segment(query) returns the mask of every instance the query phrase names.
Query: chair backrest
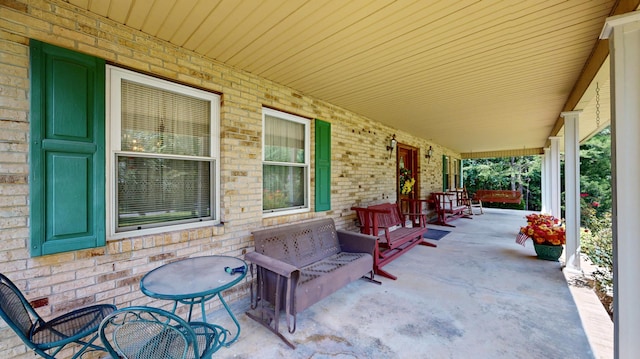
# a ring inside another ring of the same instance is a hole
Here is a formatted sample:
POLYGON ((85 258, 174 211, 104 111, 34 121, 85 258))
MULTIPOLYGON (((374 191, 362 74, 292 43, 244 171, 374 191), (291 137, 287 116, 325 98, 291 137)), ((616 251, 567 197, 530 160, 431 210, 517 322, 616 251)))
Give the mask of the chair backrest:
POLYGON ((396 226, 403 226, 404 219, 402 216, 399 205, 398 203, 380 203, 382 204, 372 205, 368 207, 369 209, 387 211, 387 213, 376 213, 377 219, 377 223, 379 227, 390 228, 396 226))
POLYGON ((329 218, 288 225, 280 227, 254 231, 255 251, 298 267, 303 267, 334 254, 340 253, 341 249, 337 235, 333 219, 329 218))
POLYGON ((35 346, 31 343, 29 333, 36 321, 43 321, 31 306, 20 290, 4 275, 0 273, 0 315, 3 319, 16 333, 23 341, 32 348, 35 346))
POLYGON ((172 313, 158 308, 146 307, 127 307, 115 311, 105 318, 102 322, 99 329, 100 337, 112 358, 135 359, 172 359, 199 358, 199 353, 196 335, 187 322, 172 313))

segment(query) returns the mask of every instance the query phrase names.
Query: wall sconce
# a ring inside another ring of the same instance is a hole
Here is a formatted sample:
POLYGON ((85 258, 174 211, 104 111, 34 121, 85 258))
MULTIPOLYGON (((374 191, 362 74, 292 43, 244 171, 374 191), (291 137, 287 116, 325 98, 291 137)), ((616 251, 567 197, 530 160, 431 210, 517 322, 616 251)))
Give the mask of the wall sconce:
POLYGON ((397 141, 395 137, 395 133, 394 135, 393 133, 392 138, 389 142, 389 145, 386 146, 387 151, 390 151, 389 158, 390 160, 393 151, 397 144, 397 141))
POLYGON ((431 145, 427 151, 427 155, 426 153, 425 157, 428 161, 429 164, 431 158, 433 154, 433 150, 431 145))

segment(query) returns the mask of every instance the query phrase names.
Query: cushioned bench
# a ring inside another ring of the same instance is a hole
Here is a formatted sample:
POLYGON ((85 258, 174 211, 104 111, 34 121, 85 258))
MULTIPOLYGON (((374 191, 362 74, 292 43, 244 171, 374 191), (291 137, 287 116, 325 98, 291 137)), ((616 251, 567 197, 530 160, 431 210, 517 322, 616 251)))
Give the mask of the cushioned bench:
POLYGON ((255 251, 246 254, 245 259, 251 262, 251 274, 256 266, 256 280, 251 287, 251 307, 256 313, 247 312, 248 316, 271 330, 292 348, 296 347, 279 332, 280 311, 284 308, 289 332, 294 334, 296 327, 296 314, 355 280, 364 278, 379 284, 374 278, 373 265, 377 238, 369 235, 335 229, 335 222, 331 218, 254 231, 255 251))
POLYGON ((376 248, 376 254, 374 257, 374 269, 375 273, 391 279, 397 279, 397 277, 382 269, 383 266, 387 264, 418 244, 435 247, 434 244, 424 241, 423 236, 427 231, 427 227, 407 227, 405 217, 401 212, 397 203, 385 203, 366 207, 352 207, 351 209, 356 211, 360 226, 361 233, 367 234, 371 234, 379 238, 376 248))

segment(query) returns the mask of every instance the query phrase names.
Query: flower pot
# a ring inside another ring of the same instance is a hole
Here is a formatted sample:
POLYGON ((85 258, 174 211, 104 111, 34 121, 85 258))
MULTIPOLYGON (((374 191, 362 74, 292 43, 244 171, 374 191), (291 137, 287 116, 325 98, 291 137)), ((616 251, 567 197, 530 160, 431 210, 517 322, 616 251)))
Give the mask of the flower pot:
POLYGON ((558 260, 562 254, 563 250, 563 245, 552 245, 538 244, 534 242, 534 247, 538 258, 540 259, 552 261, 558 261, 558 260))

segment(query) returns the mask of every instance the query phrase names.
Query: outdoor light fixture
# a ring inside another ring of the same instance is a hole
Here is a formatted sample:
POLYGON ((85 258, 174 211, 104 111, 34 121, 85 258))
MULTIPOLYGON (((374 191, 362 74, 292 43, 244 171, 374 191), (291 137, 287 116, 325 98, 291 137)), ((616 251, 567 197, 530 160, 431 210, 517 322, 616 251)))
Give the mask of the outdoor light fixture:
POLYGON ((430 160, 433 154, 433 150, 431 145, 427 151, 427 155, 426 153, 425 157, 428 161, 429 163, 430 161, 430 160))
POLYGON ((390 151, 389 158, 390 160, 393 151, 397 144, 397 141, 395 137, 395 134, 393 134, 391 139, 389 143, 386 147, 387 150, 390 151))

